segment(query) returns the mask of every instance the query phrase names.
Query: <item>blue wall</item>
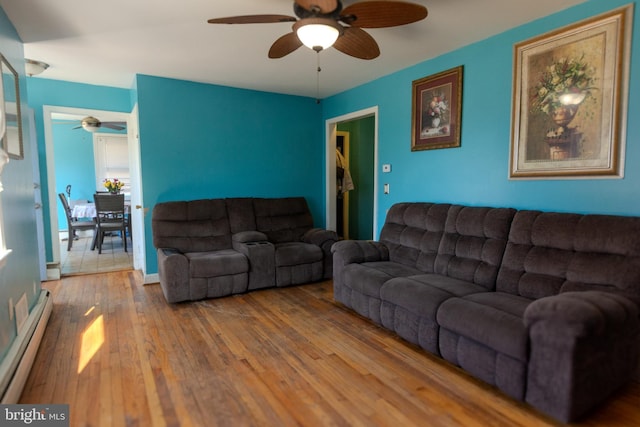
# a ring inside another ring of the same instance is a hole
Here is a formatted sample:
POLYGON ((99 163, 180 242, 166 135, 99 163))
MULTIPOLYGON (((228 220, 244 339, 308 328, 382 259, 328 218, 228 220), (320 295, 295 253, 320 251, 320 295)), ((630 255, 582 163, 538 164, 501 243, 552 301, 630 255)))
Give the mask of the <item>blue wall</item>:
POLYGON ((391 195, 383 195, 381 186, 376 189, 379 199, 378 230, 383 223, 387 209, 394 203, 402 201, 427 201, 540 209, 546 210, 640 215, 640 121, 633 119, 640 116, 640 33, 637 29, 639 8, 635 10, 636 31, 633 36, 628 114, 629 118, 626 148, 626 166, 624 179, 508 180, 509 164, 511 93, 513 57, 513 44, 629 3, 625 0, 593 0, 586 3, 403 70, 324 100, 323 119, 328 119, 374 106, 379 106, 379 167, 386 162, 392 164, 392 172, 385 175, 385 181, 390 183, 391 195), (461 148, 411 152, 411 95, 412 81, 460 65, 464 66, 461 148))
MULTIPOLYGON (((276 94, 139 75, 136 82, 139 116, 141 160, 144 204, 147 209, 162 201, 228 197, 272 197, 305 196, 318 226, 324 223, 323 175, 324 161, 320 106, 311 98, 276 94)), ((145 216, 147 273, 157 273, 157 257, 151 241, 151 214, 145 216)))
MULTIPOLYGON (((308 199, 317 225, 324 225, 324 141, 322 133, 325 120, 378 105, 379 164, 390 163, 393 171, 384 177, 391 187, 391 195, 382 194, 382 180, 375 190, 379 199, 377 228, 381 227, 387 209, 395 202, 418 200, 550 210, 640 215, 640 171, 634 166, 640 162, 640 123, 630 120, 627 130, 625 179, 508 180, 513 44, 626 4, 624 0, 593 0, 580 5, 419 64, 326 99, 318 106, 313 99, 268 93, 139 75, 130 90, 93 86, 35 78, 28 81, 29 102, 36 112, 43 189, 47 186, 42 123, 42 105, 52 105, 128 112, 138 102, 144 206, 151 208, 159 201, 216 197, 303 195, 308 199), (460 148, 410 152, 412 81, 459 65, 464 65, 462 144, 460 148)), ((632 119, 640 114, 638 78, 640 41, 637 30, 633 37, 628 114, 632 119)), ((156 255, 151 245, 150 214, 145 217, 147 268, 148 274, 157 272, 156 255)), ((47 241, 49 258, 51 241, 47 241)))
POLYGON ((22 121, 24 133, 24 144, 25 160, 12 159, 5 167, 1 177, 4 189, 0 194, 4 224, 5 241, 7 247, 13 251, 6 259, 6 265, 0 269, 0 357, 0 361, 16 337, 15 315, 11 320, 9 310, 9 299, 16 303, 26 293, 29 307, 33 307, 41 291, 40 282, 37 235, 34 202, 34 179, 32 163, 32 148, 30 142, 31 135, 26 117, 27 103, 27 95, 25 81, 23 46, 13 26, 2 9, 0 9, 0 51, 20 75, 21 108, 25 113, 22 121))
MULTIPOLYGON (((92 196, 95 191, 95 170, 93 148, 93 135, 81 129, 72 129, 77 123, 66 122, 60 123, 53 122, 52 127, 56 175, 56 194, 64 193, 67 185, 71 185, 71 200, 92 200, 92 196)), ((56 199, 58 210, 58 230, 67 230, 66 216, 61 203, 56 199)))
MULTIPOLYGON (((78 200, 93 201, 93 195, 96 191, 96 176, 93 139, 94 134, 76 127, 80 124, 76 121, 53 121, 52 125, 56 178, 56 194, 65 192, 67 185, 71 185, 71 200, 78 200)), ((66 216, 61 203, 56 199, 58 210, 58 230, 67 230, 66 216)), ((122 131, 117 131, 106 128, 101 128, 99 133, 120 134, 126 134, 126 130, 122 131)))
MULTIPOLYGON (((131 91, 124 89, 45 79, 38 77, 27 79, 27 89, 29 96, 29 105, 34 111, 36 123, 36 132, 38 139, 39 161, 41 179, 43 207, 45 214, 45 234, 47 261, 53 261, 50 219, 48 215, 50 203, 60 205, 57 199, 50 201, 47 192, 48 185, 46 161, 46 150, 44 134, 43 106, 57 106, 121 112, 129 113, 132 109, 131 91)), ((55 144, 56 139, 54 134, 54 157, 56 165, 58 164, 58 152, 63 159, 67 153, 65 149, 59 151, 55 144)), ((67 183, 56 182, 57 186, 57 193, 63 191, 67 183)), ((73 138, 82 138, 82 134, 90 135, 82 130, 74 130, 79 133, 73 138)), ((90 163, 87 167, 94 169, 92 153, 90 163)), ((93 154, 92 139, 87 140, 93 154)), ((59 210, 59 220, 64 220, 64 218, 59 210)), ((75 198, 74 192, 71 196, 75 198)))

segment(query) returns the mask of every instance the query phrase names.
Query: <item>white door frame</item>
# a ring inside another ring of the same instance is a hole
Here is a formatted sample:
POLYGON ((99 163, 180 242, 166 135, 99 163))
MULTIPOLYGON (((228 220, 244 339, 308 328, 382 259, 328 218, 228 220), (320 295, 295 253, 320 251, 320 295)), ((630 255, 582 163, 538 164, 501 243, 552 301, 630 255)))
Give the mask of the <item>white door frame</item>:
MULTIPOLYGON (((132 123, 138 118, 129 113, 69 107, 43 105, 43 115, 47 172, 48 186, 47 190, 49 202, 49 211, 51 235, 53 263, 59 265, 61 258, 60 254, 59 235, 56 186, 53 132, 52 127, 52 114, 55 113, 100 117, 101 121, 124 121, 127 125, 127 133, 129 141, 137 137, 131 130, 133 128, 137 129, 137 123, 132 123)), ((132 229, 143 230, 143 225, 141 221, 141 216, 137 216, 140 223, 137 223, 136 216, 132 216, 132 229)), ((134 175, 132 170, 131 180, 133 189, 133 180, 137 181, 137 187, 140 188, 141 179, 140 174, 134 175)), ((140 265, 140 261, 136 259, 136 251, 134 251, 134 266, 140 265)), ((134 146, 139 148, 139 144, 135 141, 134 146)), ((133 161, 139 161, 139 152, 138 158, 133 161)))
POLYGON ((35 117, 33 108, 27 108, 26 113, 29 124, 29 142, 31 149, 31 155, 34 183, 34 196, 36 219, 36 224, 38 240, 39 268, 41 281, 47 280, 46 250, 45 243, 44 220, 44 215, 42 203, 42 190, 40 185, 39 154, 37 143, 37 138, 35 124, 35 117))
POLYGON ((144 283, 156 283, 160 279, 150 278, 146 273, 146 247, 144 223, 144 217, 149 209, 143 207, 143 193, 141 173, 141 161, 138 119, 138 104, 136 103, 131 113, 128 124, 129 148, 129 161, 131 185, 131 199, 132 241, 134 260, 134 269, 141 270, 144 278, 144 283))
POLYGON ((326 221, 325 228, 335 231, 337 229, 336 206, 336 139, 337 125, 342 122, 350 121, 372 116, 374 117, 374 191, 373 214, 373 226, 372 235, 374 240, 377 240, 378 182, 378 106, 368 108, 332 118, 326 120, 325 139, 326 137, 326 188, 325 192, 326 196, 326 214, 325 212, 326 221))

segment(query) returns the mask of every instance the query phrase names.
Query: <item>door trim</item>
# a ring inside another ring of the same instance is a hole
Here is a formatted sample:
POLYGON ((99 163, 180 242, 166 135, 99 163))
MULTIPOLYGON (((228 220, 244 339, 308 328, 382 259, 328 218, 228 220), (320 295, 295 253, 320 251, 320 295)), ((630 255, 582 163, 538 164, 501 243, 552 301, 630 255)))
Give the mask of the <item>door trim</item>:
MULTIPOLYGON (((344 192, 342 197, 343 201, 343 206, 342 215, 343 221, 342 228, 342 238, 349 240, 349 191, 344 192)), ((344 149, 342 154, 345 161, 346 170, 350 169, 349 168, 350 156, 350 145, 349 147, 350 140, 350 133, 343 131, 336 131, 336 137, 343 136, 343 147, 344 149)), ((335 140, 337 141, 337 137, 335 140)))
POLYGON ((373 213, 373 226, 372 235, 374 240, 378 239, 377 227, 378 213, 378 115, 378 106, 375 106, 325 120, 325 142, 326 152, 325 157, 326 161, 325 166, 326 182, 325 193, 326 197, 325 204, 326 208, 325 215, 325 228, 335 231, 337 222, 336 213, 336 157, 335 153, 336 147, 336 141, 337 125, 342 122, 355 120, 373 116, 374 118, 374 190, 373 213))
MULTIPOLYGON (((130 113, 70 107, 43 105, 43 118, 47 175, 47 186, 48 202, 51 239, 52 259, 52 263, 59 265, 61 260, 60 247, 58 243, 59 235, 57 204, 58 197, 56 193, 55 160, 54 155, 54 146, 52 122, 52 113, 58 113, 100 117, 102 121, 125 121, 127 124, 127 135, 131 139, 131 129, 133 119, 130 113)), ((131 179, 139 179, 139 177, 132 177, 131 179)), ((134 266, 135 264, 135 253, 134 251, 134 266)), ((136 223, 132 225, 136 228, 136 223)))

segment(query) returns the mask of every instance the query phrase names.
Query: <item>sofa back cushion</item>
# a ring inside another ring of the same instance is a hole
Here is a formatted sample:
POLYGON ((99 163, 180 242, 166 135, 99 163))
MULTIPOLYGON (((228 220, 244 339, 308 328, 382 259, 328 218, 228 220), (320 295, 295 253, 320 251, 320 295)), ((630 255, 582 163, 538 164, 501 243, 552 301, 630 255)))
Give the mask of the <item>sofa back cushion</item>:
POLYGON ((227 210, 231 232, 233 234, 245 231, 256 231, 256 225, 254 209, 254 198, 226 198, 225 202, 227 206, 227 210))
POLYGON ((265 199, 257 198, 253 201, 255 214, 256 230, 265 233, 271 243, 280 243, 300 241, 305 232, 313 227, 313 219, 306 201, 304 197, 293 197, 289 198, 275 198, 265 199))
POLYGON ((380 235, 380 241, 386 245, 389 251, 389 257, 391 261, 417 268, 427 273, 433 273, 435 259, 442 235, 444 231, 448 212, 451 205, 447 204, 421 203, 397 203, 391 207, 387 214, 383 228, 380 235))
POLYGON ((612 290, 625 292, 636 298, 640 297, 640 239, 640 218, 632 217, 527 211, 519 211, 514 219, 497 285, 499 290, 535 299, 568 291, 585 290, 612 290))
POLYGON ((495 290, 497 276, 508 239, 511 223, 516 211, 510 208, 468 207, 453 205, 449 210, 445 228, 435 261, 434 269, 436 273, 463 280, 472 282, 489 290, 495 290))
POLYGON ((174 248, 183 253, 227 249, 232 247, 230 227, 224 199, 208 199, 206 200, 163 202, 155 205, 152 212, 152 223, 153 243, 156 248, 174 248))

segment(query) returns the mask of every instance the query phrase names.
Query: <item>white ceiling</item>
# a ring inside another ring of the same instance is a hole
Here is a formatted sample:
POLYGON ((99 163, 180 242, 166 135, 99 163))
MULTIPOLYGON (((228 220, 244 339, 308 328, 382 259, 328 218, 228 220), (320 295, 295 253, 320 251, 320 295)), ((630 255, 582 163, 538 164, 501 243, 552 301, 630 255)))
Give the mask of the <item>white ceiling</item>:
MULTIPOLYGON (((0 4, 24 41, 25 57, 46 62, 52 66, 40 76, 44 78, 127 88, 131 88, 136 73, 295 95, 317 97, 316 74, 317 62, 316 53, 304 47, 281 59, 268 59, 267 53, 272 43, 280 36, 291 31, 291 23, 232 25, 211 25, 206 22, 208 18, 252 14, 282 14, 294 16, 290 0, 0 0, 0 4)), ((425 20, 407 26, 367 30, 380 45, 381 55, 376 60, 366 61, 347 56, 331 48, 320 53, 320 98, 332 95, 538 18, 586 1, 585 0, 413 0, 428 7, 429 15, 425 20)), ((356 2, 345 0, 343 6, 356 2)))

